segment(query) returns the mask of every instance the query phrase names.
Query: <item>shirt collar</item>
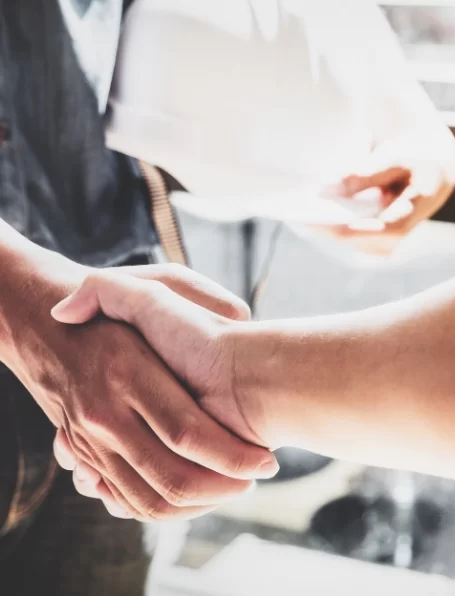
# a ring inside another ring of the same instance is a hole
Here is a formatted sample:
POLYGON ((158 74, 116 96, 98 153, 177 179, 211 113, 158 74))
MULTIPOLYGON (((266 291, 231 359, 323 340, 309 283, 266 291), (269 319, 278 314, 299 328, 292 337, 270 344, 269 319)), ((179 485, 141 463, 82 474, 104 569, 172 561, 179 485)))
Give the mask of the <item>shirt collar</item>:
POLYGON ((75 51, 81 66, 97 98, 100 113, 104 113, 106 109, 115 63, 119 40, 123 5, 123 0, 59 0, 62 12, 69 31, 72 38, 75 51))

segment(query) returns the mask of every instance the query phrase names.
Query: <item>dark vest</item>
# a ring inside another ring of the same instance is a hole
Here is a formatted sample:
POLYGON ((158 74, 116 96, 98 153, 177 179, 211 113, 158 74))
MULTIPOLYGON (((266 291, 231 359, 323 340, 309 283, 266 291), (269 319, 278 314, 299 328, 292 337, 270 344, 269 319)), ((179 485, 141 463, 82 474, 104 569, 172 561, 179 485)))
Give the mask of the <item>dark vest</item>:
POLYGON ((89 264, 104 265, 125 260, 134 254, 148 252, 155 243, 155 236, 150 222, 144 184, 134 161, 105 149, 102 118, 99 114, 98 100, 77 58, 57 0, 0 0, 0 217, 36 243, 62 253, 75 260, 89 264))

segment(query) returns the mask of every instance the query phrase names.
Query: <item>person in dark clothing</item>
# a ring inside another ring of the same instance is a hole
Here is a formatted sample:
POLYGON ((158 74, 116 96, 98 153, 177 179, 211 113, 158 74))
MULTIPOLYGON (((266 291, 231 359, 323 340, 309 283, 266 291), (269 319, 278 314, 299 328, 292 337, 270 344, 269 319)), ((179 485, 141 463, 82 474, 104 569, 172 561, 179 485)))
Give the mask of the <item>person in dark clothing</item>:
MULTIPOLYGON (((135 160, 105 149, 103 125, 123 11, 128 3, 117 0, 0 0, 0 576, 0 592, 9 596, 27 596, 38 593, 60 596, 109 594, 115 596, 142 594, 151 556, 144 547, 141 522, 195 515, 213 507, 224 496, 245 491, 255 477, 273 476, 277 465, 269 451, 243 442, 207 416, 138 335, 115 322, 100 321, 73 335, 52 324, 50 308, 94 268, 154 263, 158 240, 149 215, 149 192, 135 160), (84 462, 98 464, 111 481, 104 505, 76 494, 71 477, 57 469, 52 450, 56 427, 65 428, 84 462), (126 511, 126 503, 133 501, 135 509, 126 511), (137 374, 137 363, 143 363, 143 373, 137 374)), ((189 270, 161 264, 157 269, 147 265, 141 275, 151 275, 235 318, 245 315, 231 295, 212 297, 210 288, 198 289, 189 270)))

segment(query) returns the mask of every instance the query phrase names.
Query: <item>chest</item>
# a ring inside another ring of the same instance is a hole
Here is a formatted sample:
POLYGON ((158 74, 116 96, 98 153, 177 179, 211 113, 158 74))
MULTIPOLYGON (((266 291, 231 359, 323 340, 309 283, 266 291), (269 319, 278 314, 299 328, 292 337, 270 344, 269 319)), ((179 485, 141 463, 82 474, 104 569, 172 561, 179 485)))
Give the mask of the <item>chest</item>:
POLYGON ((96 95, 100 113, 105 112, 115 61, 119 37, 123 5, 123 0, 58 0, 67 27, 70 33, 76 55, 85 74, 96 95))

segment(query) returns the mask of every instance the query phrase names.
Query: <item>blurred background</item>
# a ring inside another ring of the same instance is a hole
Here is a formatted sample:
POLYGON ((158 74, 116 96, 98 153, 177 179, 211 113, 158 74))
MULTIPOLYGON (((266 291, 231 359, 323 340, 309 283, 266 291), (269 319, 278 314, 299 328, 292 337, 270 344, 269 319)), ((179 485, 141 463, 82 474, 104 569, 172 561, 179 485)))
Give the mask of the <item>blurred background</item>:
MULTIPOLYGON (((409 594, 438 596, 455 592, 455 482, 402 472, 374 469, 336 461, 288 448, 279 454, 281 470, 276 480, 260 484, 253 493, 223 507, 214 514, 187 524, 170 524, 162 533, 155 573, 163 594, 223 595, 276 593, 293 594, 409 594)), ((348 256, 328 244, 283 224, 259 220, 236 223, 215 223, 183 212, 179 215, 192 266, 249 300, 266 267, 270 271, 254 312, 258 318, 301 316, 348 311, 406 296, 455 275, 455 200, 451 200, 431 222, 422 225, 405 240, 397 256, 379 263, 360 255, 348 256)), ((455 2, 388 1, 379 3, 402 45, 411 68, 450 128, 455 126, 455 2)))

